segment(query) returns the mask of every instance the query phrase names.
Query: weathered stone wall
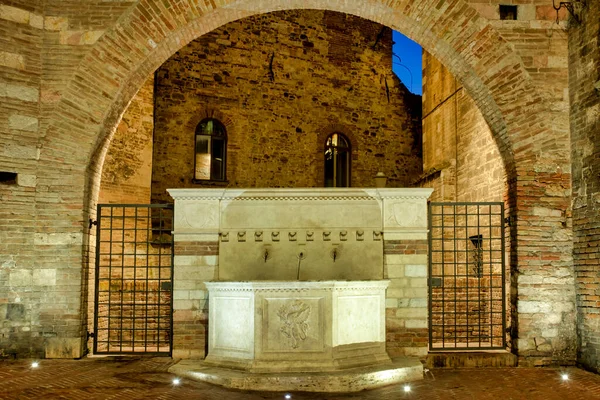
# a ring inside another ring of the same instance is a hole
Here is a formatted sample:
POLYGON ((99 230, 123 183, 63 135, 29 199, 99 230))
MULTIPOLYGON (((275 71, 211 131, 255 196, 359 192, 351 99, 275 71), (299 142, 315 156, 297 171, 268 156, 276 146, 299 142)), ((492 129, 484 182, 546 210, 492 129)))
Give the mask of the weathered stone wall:
MULTIPOLYGON (((86 146, 85 134, 70 139, 64 138, 44 147, 44 138, 48 134, 50 121, 56 116, 55 107, 67 92, 66 88, 81 60, 100 36, 132 2, 115 2, 91 1, 84 4, 77 0, 50 2, 23 0, 9 0, 0 4, 0 171, 17 173, 16 183, 0 183, 0 331, 0 357, 49 357, 72 358, 81 356, 85 349, 82 338, 87 330, 85 300, 87 268, 84 229, 88 221, 83 215, 83 204, 74 207, 68 205, 74 197, 73 189, 85 181, 85 166, 58 154, 67 146, 74 145, 80 150, 71 153, 77 157, 87 157, 81 146, 86 146), (41 156, 42 148, 48 150, 47 156, 41 156)), ((63 125, 66 129, 86 129, 102 115, 91 118, 75 117, 71 112, 72 119, 63 125)), ((81 91, 85 84, 81 83, 70 91, 81 91)))
POLYGON ((600 282, 598 278, 600 269, 600 77, 600 1, 588 1, 587 9, 577 10, 582 20, 581 25, 574 24, 569 31, 569 90, 571 102, 571 129, 573 172, 573 217, 574 239, 574 260, 576 275, 578 317, 579 351, 578 357, 583 366, 600 372, 600 282))
MULTIPOLYGON (((530 137, 544 124, 525 124, 528 135, 515 144, 515 148, 532 148, 532 155, 527 159, 518 157, 517 178, 522 184, 516 183, 512 174, 508 174, 508 212, 513 218, 513 225, 509 227, 513 249, 511 256, 511 280, 513 348, 519 355, 519 365, 546 365, 552 363, 571 364, 575 362, 576 335, 575 328, 575 305, 571 205, 569 200, 571 175, 570 160, 568 65, 568 37, 572 23, 567 21, 568 13, 564 8, 558 13, 559 24, 556 24, 557 15, 550 2, 533 0, 518 3, 517 20, 499 20, 498 5, 505 2, 495 0, 490 4, 473 4, 480 14, 490 18, 491 24, 515 50, 540 94, 539 100, 547 105, 547 123, 553 125, 554 137, 534 140, 530 137), (528 239, 517 246, 518 235, 528 235, 528 239), (513 192, 517 192, 516 202, 510 199, 513 192)), ((519 106, 523 112, 536 106, 534 102, 527 102, 519 106)))
POLYGON ((0 171, 18 173, 15 183, 0 183, 0 358, 14 355, 25 356, 41 356, 45 330, 54 335, 45 325, 49 322, 38 307, 31 306, 45 301, 52 302, 52 295, 44 293, 45 289, 56 286, 57 270, 39 259, 36 245, 43 245, 41 236, 34 235, 35 229, 36 164, 39 159, 40 87, 42 76, 42 63, 40 49, 43 43, 43 18, 38 7, 21 8, 22 3, 14 6, 0 5, 0 106, 0 171))
POLYGON ((479 110, 463 87, 444 65, 424 50, 423 55, 423 117, 422 121, 423 131, 423 166, 424 174, 419 182, 421 186, 435 188, 431 201, 503 201, 506 195, 506 174, 503 161, 490 129, 479 110))
POLYGON ((421 172, 419 107, 418 96, 411 95, 391 71, 391 30, 375 23, 345 14, 309 10, 280 12, 257 16, 230 23, 194 41, 177 52, 157 72, 155 147, 153 173, 153 201, 170 201, 165 189, 171 187, 198 187, 203 185, 193 183, 194 128, 205 116, 214 116, 223 122, 227 130, 227 187, 318 187, 324 185, 324 143, 328 134, 338 131, 349 137, 352 146, 351 183, 353 187, 375 186, 373 178, 379 170, 387 174, 389 187, 407 186, 421 172))
POLYGON ((116 130, 107 152, 103 168, 98 203, 150 204, 151 177, 152 171, 154 100, 154 76, 152 75, 132 100, 116 130))
MULTIPOLYGON (((552 202, 567 193, 561 168, 554 167, 555 172, 547 172, 548 187, 544 188, 537 179, 533 178, 536 188, 527 190, 525 196, 544 197, 544 201, 531 204, 533 213, 547 218, 546 222, 532 224, 527 222, 535 237, 524 263, 512 257, 513 268, 506 271, 511 278, 507 310, 511 316, 506 326, 511 326, 513 350, 519 346, 520 363, 541 365, 555 362, 574 363, 574 334, 572 325, 574 314, 570 243, 570 223, 568 206, 564 203, 561 211, 553 210, 552 202), (554 244, 564 250, 561 256, 543 256, 543 251, 554 244), (552 260, 553 268, 541 267, 552 260), (546 318, 540 318, 547 309, 546 318)), ((508 215, 515 210, 510 200, 507 172, 490 129, 480 112, 462 86, 443 65, 428 53, 424 51, 423 129, 424 173, 420 185, 437 189, 431 197, 435 201, 505 201, 508 215)), ((522 54, 529 71, 542 88, 545 98, 552 104, 556 126, 561 133, 560 142, 567 136, 568 129, 564 126, 568 116, 564 113, 566 92, 565 45, 564 35, 557 39, 555 43, 543 37, 541 27, 547 26, 544 15, 536 25, 531 21, 497 21, 497 26, 522 54), (543 50, 535 48, 533 43, 537 43, 543 50)), ((539 162, 531 169, 544 173, 552 163, 544 149, 544 143, 539 143, 539 162)), ((507 226, 507 235, 514 235, 515 227, 507 226)), ((512 256, 507 253, 507 262, 512 256)))

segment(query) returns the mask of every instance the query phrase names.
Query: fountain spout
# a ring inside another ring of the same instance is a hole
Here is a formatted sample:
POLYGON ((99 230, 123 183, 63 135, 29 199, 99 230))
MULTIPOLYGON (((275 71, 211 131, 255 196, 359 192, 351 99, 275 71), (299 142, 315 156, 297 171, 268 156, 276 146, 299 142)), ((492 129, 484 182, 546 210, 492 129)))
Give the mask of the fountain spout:
POLYGON ((300 251, 297 255, 298 260, 297 269, 297 279, 299 282, 300 278, 300 269, 301 261, 305 259, 306 257, 306 255, 304 251, 300 251))

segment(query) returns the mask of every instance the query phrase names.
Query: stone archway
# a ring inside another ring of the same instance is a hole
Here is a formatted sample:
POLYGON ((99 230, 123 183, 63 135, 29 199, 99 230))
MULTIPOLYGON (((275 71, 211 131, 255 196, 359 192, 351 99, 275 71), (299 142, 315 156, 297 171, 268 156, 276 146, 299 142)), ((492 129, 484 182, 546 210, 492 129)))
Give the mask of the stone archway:
MULTIPOLYGON (((93 212, 106 145, 129 102, 147 76, 176 51, 197 37, 228 22, 251 15, 284 9, 327 9, 361 16, 400 31, 415 40, 446 65, 468 90, 490 126, 504 160, 509 181, 509 201, 512 216, 516 218, 513 235, 514 256, 512 262, 515 271, 534 270, 541 280, 552 276, 555 268, 569 267, 570 243, 567 220, 570 201, 567 192, 570 187, 569 160, 559 141, 547 140, 555 136, 547 105, 525 69, 519 57, 495 29, 464 0, 449 3, 424 0, 392 5, 382 0, 365 0, 350 2, 343 0, 245 0, 212 2, 208 5, 177 4, 168 8, 159 0, 143 0, 131 8, 96 43, 84 58, 69 84, 49 123, 40 158, 38 176, 49 192, 60 193, 63 200, 59 205, 45 202, 46 192, 36 192, 37 213, 56 212, 64 216, 64 226, 56 227, 41 218, 37 223, 37 231, 52 229, 59 233, 81 236, 85 229, 81 226, 93 212), (536 142, 545 142, 543 147, 532 146, 536 142)), ((530 293, 517 309, 520 321, 518 351, 521 356, 572 358, 574 299, 564 297, 572 292, 567 282, 548 295, 530 293), (547 307, 559 310, 557 319, 539 325, 540 316, 547 307), (549 344, 541 350, 532 344, 535 337, 542 337, 549 344)), ((81 265, 87 250, 84 245, 83 253, 66 255, 72 264, 81 265)))

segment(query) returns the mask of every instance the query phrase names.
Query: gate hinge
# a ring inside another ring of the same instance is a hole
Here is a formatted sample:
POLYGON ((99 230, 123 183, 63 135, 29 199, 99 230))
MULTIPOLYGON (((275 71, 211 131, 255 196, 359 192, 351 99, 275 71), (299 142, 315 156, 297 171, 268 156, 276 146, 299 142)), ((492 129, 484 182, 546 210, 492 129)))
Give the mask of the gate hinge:
POLYGON ((95 221, 90 218, 89 221, 89 225, 88 229, 91 229, 93 225, 97 226, 98 223, 97 220, 95 221))
POLYGON ((95 332, 89 332, 88 330, 87 335, 87 339, 94 338, 95 338, 95 332))

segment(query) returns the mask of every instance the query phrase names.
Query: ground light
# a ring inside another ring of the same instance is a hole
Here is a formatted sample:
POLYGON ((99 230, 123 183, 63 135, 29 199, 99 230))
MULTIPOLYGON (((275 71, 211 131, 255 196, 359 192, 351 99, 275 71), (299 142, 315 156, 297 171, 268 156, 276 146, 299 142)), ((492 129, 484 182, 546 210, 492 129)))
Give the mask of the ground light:
POLYGON ((180 379, 178 378, 174 378, 172 382, 175 385, 179 385, 180 383, 180 379))
POLYGON ((411 389, 410 385, 405 385, 403 389, 404 389, 404 392, 408 393, 409 391, 410 393, 411 389))
POLYGON ((37 361, 33 361, 35 362, 32 362, 31 367, 33 368, 37 368, 39 367, 39 363, 37 361))
POLYGON ((291 394, 285 394, 284 398, 287 400, 291 399, 292 398, 291 394))
POLYGON ((567 373, 563 373, 562 375, 561 373, 561 379, 564 381, 568 381, 569 379, 569 375, 567 373))

